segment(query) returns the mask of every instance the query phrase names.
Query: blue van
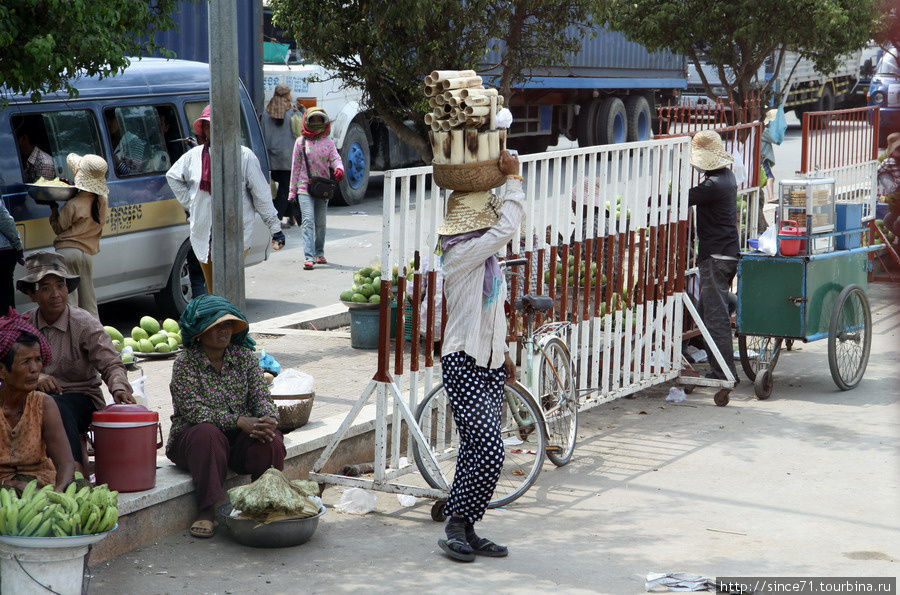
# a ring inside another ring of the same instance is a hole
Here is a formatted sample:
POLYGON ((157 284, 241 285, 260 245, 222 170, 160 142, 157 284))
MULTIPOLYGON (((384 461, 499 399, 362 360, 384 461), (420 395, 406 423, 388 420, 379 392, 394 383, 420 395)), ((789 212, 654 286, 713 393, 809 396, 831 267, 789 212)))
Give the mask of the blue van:
MULTIPOLYGON (((69 152, 101 154, 108 162, 109 216, 104 229, 100 252, 93 259, 95 289, 99 303, 145 294, 155 294, 160 307, 173 315, 180 314, 191 297, 187 265, 189 231, 184 212, 164 178, 167 170, 191 145, 193 131, 191 125, 209 101, 210 65, 191 61, 138 58, 120 75, 103 79, 89 76, 75 81, 80 95, 75 99, 65 94, 49 94, 34 104, 29 97, 6 94, 10 104, 0 112, 0 193, 15 221, 27 252, 53 247, 54 234, 48 222, 49 207, 35 202, 26 192, 25 184, 33 182, 39 172, 27 162, 35 147, 51 156, 57 177, 74 178, 65 161, 69 152)), ((255 151, 264 172, 269 173, 264 142, 249 94, 241 87, 242 143, 255 151)), ((269 235, 258 216, 247 264, 259 263, 268 256, 269 235)))

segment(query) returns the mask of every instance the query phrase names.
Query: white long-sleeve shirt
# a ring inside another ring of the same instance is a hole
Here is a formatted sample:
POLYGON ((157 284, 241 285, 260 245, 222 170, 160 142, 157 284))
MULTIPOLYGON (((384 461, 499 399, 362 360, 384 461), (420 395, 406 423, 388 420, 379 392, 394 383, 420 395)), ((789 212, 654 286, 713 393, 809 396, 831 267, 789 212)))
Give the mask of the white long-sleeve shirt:
POLYGON ((509 177, 503 191, 499 222, 482 236, 461 242, 448 249, 443 255, 444 294, 448 313, 442 347, 442 356, 461 351, 476 359, 477 366, 495 368, 502 366, 505 360, 507 327, 504 305, 507 293, 505 278, 501 278, 500 294, 491 304, 485 305, 483 286, 486 260, 503 249, 512 238, 519 227, 524 212, 523 205, 524 195, 521 179, 509 177))
MULTIPOLYGON (((208 263, 212 222, 212 213, 211 194, 199 189, 202 167, 202 155, 203 145, 191 149, 181 156, 166 173, 168 183, 176 198, 190 214, 190 239, 192 247, 199 261, 208 263)), ((250 249, 255 214, 259 214, 272 235, 280 231, 280 223, 272 201, 271 191, 258 159, 251 149, 241 146, 241 166, 243 178, 243 231, 244 249, 250 249)))

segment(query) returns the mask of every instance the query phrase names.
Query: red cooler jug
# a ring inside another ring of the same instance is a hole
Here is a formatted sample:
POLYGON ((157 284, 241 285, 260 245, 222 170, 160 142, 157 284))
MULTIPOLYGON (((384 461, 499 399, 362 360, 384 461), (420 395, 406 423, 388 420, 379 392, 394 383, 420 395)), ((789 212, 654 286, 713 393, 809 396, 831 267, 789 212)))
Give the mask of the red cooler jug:
POLYGON ((161 426, 158 421, 158 413, 136 404, 114 404, 93 413, 91 426, 95 455, 95 471, 97 484, 108 483, 109 489, 121 492, 131 492, 147 490, 154 487, 156 471, 156 452, 162 445, 161 426))
MULTIPOLYGON (((795 256, 805 250, 806 241, 799 239, 787 239, 781 238, 779 240, 781 256, 795 256)), ((798 226, 797 222, 790 220, 785 220, 781 222, 781 228, 778 235, 785 236, 806 236, 806 228, 802 228, 798 226)))

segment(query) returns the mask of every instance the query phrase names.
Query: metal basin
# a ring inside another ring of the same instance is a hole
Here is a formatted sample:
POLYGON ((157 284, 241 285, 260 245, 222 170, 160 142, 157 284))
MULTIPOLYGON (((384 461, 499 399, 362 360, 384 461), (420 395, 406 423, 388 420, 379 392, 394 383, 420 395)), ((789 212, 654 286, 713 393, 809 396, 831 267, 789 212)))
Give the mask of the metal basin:
POLYGON ((307 518, 276 521, 263 525, 251 520, 233 518, 229 516, 233 509, 231 504, 225 503, 219 509, 220 524, 224 525, 233 538, 239 543, 250 547, 269 548, 291 547, 305 543, 312 537, 317 527, 319 519, 326 513, 325 506, 321 507, 318 514, 307 518))
POLYGON ((31 184, 27 184, 27 190, 30 196, 35 200, 39 202, 45 203, 61 201, 66 201, 72 198, 78 194, 79 190, 73 186, 51 186, 31 184))

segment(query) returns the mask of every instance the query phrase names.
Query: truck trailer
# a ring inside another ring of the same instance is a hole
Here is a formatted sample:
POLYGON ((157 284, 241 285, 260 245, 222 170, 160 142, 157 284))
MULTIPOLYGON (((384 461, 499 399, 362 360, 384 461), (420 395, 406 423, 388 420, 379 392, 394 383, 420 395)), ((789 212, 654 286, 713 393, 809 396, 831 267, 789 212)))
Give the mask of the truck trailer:
MULTIPOLYGON (((597 25, 593 36, 585 36, 581 49, 567 56, 563 64, 536 67, 526 72, 528 79, 524 84, 516 86, 509 106, 515 118, 509 137, 511 146, 525 152, 540 152, 557 143, 561 135, 584 146, 646 140, 652 136, 656 104, 675 101, 680 91, 687 88, 686 61, 684 56, 666 51, 651 52, 638 43, 630 41, 621 33, 597 25)), ((494 84, 499 83, 499 71, 489 65, 499 64, 503 49, 503 42, 494 42, 480 73, 494 84)))

